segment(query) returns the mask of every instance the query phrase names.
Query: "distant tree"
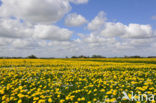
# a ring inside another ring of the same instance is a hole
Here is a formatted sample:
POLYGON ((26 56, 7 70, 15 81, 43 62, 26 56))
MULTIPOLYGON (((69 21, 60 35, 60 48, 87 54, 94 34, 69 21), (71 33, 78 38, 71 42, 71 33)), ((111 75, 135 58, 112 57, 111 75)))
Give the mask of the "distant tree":
POLYGON ((156 58, 156 56, 148 56, 148 58, 156 58))
POLYGON ((81 55, 79 56, 73 56, 70 58, 90 58, 87 56, 81 55))
POLYGON ((124 58, 128 58, 128 56, 124 56, 124 58))
POLYGON ((77 56, 73 56, 70 58, 79 58, 77 56))
POLYGON ((92 55, 92 58, 107 58, 100 55, 92 55))
POLYGON ((130 56, 130 58, 141 58, 141 56, 130 56))
POLYGON ((81 55, 77 58, 89 58, 83 55, 81 55))
POLYGON ((35 59, 37 58, 35 55, 31 55, 26 58, 35 59))

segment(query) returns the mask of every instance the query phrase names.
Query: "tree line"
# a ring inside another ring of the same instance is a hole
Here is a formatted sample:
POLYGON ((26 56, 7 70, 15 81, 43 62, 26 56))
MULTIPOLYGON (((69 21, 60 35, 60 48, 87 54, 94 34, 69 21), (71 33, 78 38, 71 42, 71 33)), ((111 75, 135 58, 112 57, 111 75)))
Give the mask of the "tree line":
MULTIPOLYGON (((31 56, 23 57, 0 57, 0 59, 53 59, 56 57, 38 57, 34 55, 29 55, 31 56)), ((67 56, 64 58, 109 58, 101 55, 97 55, 87 56, 81 55, 79 56, 75 56, 67 57, 67 56)), ((147 57, 139 56, 135 55, 137 56, 131 56, 117 57, 110 57, 113 58, 156 58, 156 56, 149 56, 147 57)))

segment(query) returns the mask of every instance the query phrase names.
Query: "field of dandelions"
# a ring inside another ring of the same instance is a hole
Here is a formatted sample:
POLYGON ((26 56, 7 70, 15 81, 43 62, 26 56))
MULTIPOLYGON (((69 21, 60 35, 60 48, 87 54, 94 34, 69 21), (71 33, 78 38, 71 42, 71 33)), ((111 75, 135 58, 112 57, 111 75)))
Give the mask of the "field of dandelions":
POLYGON ((146 96, 143 101, 131 101, 132 92, 136 94, 135 98, 139 99, 138 94, 151 94, 156 95, 156 59, 152 58, 142 58, 138 59, 126 58, 128 59, 120 58, 105 58, 97 59, 90 58, 88 59, 0 59, 0 103, 136 103, 143 103, 147 102, 147 103, 151 102, 156 103, 155 98, 151 101, 146 100, 146 96), (123 91, 128 95, 130 99, 123 98, 123 91))

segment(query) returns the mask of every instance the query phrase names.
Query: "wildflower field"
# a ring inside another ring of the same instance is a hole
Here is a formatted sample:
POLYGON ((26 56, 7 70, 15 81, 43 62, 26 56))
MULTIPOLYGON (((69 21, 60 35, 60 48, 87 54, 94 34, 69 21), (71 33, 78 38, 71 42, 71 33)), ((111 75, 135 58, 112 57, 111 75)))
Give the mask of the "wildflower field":
POLYGON ((156 59, 152 58, 143 58, 137 59, 127 58, 106 58, 96 59, 91 58, 87 59, 0 59, 0 103, 61 103, 136 103, 155 103, 155 97, 150 94, 156 95, 156 59), (126 92, 129 98, 122 98, 126 92), (143 96, 140 94, 147 94, 149 97, 145 95, 143 96), (132 95, 136 93, 135 98, 132 95))

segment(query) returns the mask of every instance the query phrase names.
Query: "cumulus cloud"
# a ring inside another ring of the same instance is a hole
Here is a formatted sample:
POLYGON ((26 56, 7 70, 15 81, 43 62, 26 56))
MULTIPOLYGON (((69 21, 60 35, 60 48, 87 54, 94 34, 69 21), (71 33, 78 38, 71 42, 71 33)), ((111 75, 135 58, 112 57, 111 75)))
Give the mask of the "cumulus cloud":
POLYGON ((65 21, 65 25, 70 26, 80 26, 86 23, 88 21, 85 19, 86 18, 81 15, 76 13, 71 13, 73 14, 69 14, 66 18, 65 21))
POLYGON ((100 29, 104 24, 106 20, 105 14, 102 10, 101 12, 99 12, 97 16, 88 24, 88 29, 93 31, 96 30, 100 29))
POLYGON ((8 46, 13 40, 9 38, 2 38, 1 36, 0 41, 0 47, 3 46, 8 46))
POLYGON ((56 41, 69 40, 72 34, 72 31, 69 30, 64 28, 60 28, 54 25, 40 25, 42 24, 36 25, 32 25, 28 23, 21 23, 20 20, 12 19, 0 19, 0 37, 10 38, 14 39, 21 38, 33 38, 31 37, 38 39, 36 38, 47 40, 54 40, 56 41))
POLYGON ((39 47, 38 41, 31 39, 14 39, 11 44, 11 46, 17 49, 22 49, 35 48, 39 47))
POLYGON ((146 38, 151 38, 155 36, 154 32, 153 31, 151 26, 150 25, 146 25, 134 24, 125 25, 121 23, 115 23, 109 22, 105 22, 105 24, 100 34, 107 37, 116 37, 118 36, 124 38, 135 38, 139 39, 146 38))
POLYGON ((1 12, 0 16, 3 17, 8 17, 13 16, 24 20, 29 21, 33 23, 46 23, 51 24, 49 23, 54 23, 59 20, 67 13, 71 10, 71 7, 68 0, 2 0, 2 4, 3 3, 0 7, 0 12, 1 12))
POLYGON ((148 25, 137 24, 131 23, 127 25, 124 24, 119 22, 108 22, 106 16, 105 18, 104 12, 101 11, 89 24, 88 22, 88 28, 92 33, 93 31, 95 35, 101 35, 105 37, 112 37, 129 38, 134 38, 138 39, 147 38, 151 38, 156 36, 156 33, 153 31, 151 26, 147 24, 148 25))
POLYGON ((126 26, 125 36, 124 34, 123 37, 130 38, 136 38, 140 39, 145 38, 150 38, 155 36, 155 34, 154 34, 151 26, 150 25, 146 25, 134 24, 128 24, 130 25, 126 26))
POLYGON ((56 26, 52 25, 35 25, 34 30, 34 37, 37 38, 48 40, 60 41, 64 41, 69 40, 72 35, 73 32, 69 30, 64 28, 60 28, 56 26))
MULTIPOLYGON (((32 0, 2 0, 3 4, 0 7, 0 52, 1 50, 0 56, 26 56, 32 54, 38 55, 44 57, 60 57, 76 55, 91 55, 96 54, 108 56, 122 56, 127 54, 134 55, 138 53, 145 55, 154 54, 156 50, 153 50, 156 45, 155 41, 156 33, 150 25, 135 24, 133 23, 128 24, 124 24, 120 22, 112 22, 108 21, 104 12, 103 11, 99 12, 95 18, 88 23, 87 28, 90 32, 87 34, 79 33, 77 34, 78 38, 71 38, 74 32, 66 28, 62 28, 53 24, 60 20, 65 15, 72 9, 70 3, 81 4, 87 3, 88 0, 32 0), (9 17, 13 17, 15 19, 10 19, 9 17), (11 53, 14 52, 14 54, 11 53)), ((68 14, 64 21, 67 26, 81 26, 87 22, 86 18, 81 15, 76 13, 68 14)))
POLYGON ((116 44, 114 43, 118 42, 114 39, 116 38, 106 38, 102 36, 93 34, 91 34, 82 39, 83 42, 88 44, 90 47, 95 48, 107 48, 107 46, 112 47, 114 45, 116 44))
POLYGON ((26 23, 22 23, 18 20, 8 19, 8 18, 6 19, 0 19, 0 35, 1 37, 12 38, 23 38, 32 36, 33 30, 31 27, 32 26, 26 23))
POLYGON ((71 2, 77 4, 81 4, 88 3, 88 0, 68 0, 71 2))
POLYGON ((104 36, 111 37, 119 36, 125 34, 126 30, 126 26, 124 24, 120 23, 118 23, 106 22, 104 25, 103 29, 102 29, 100 34, 104 36))
POLYGON ((152 45, 154 41, 154 39, 132 39, 131 41, 130 39, 129 45, 131 45, 138 48, 149 47, 150 47, 151 43, 152 45))

